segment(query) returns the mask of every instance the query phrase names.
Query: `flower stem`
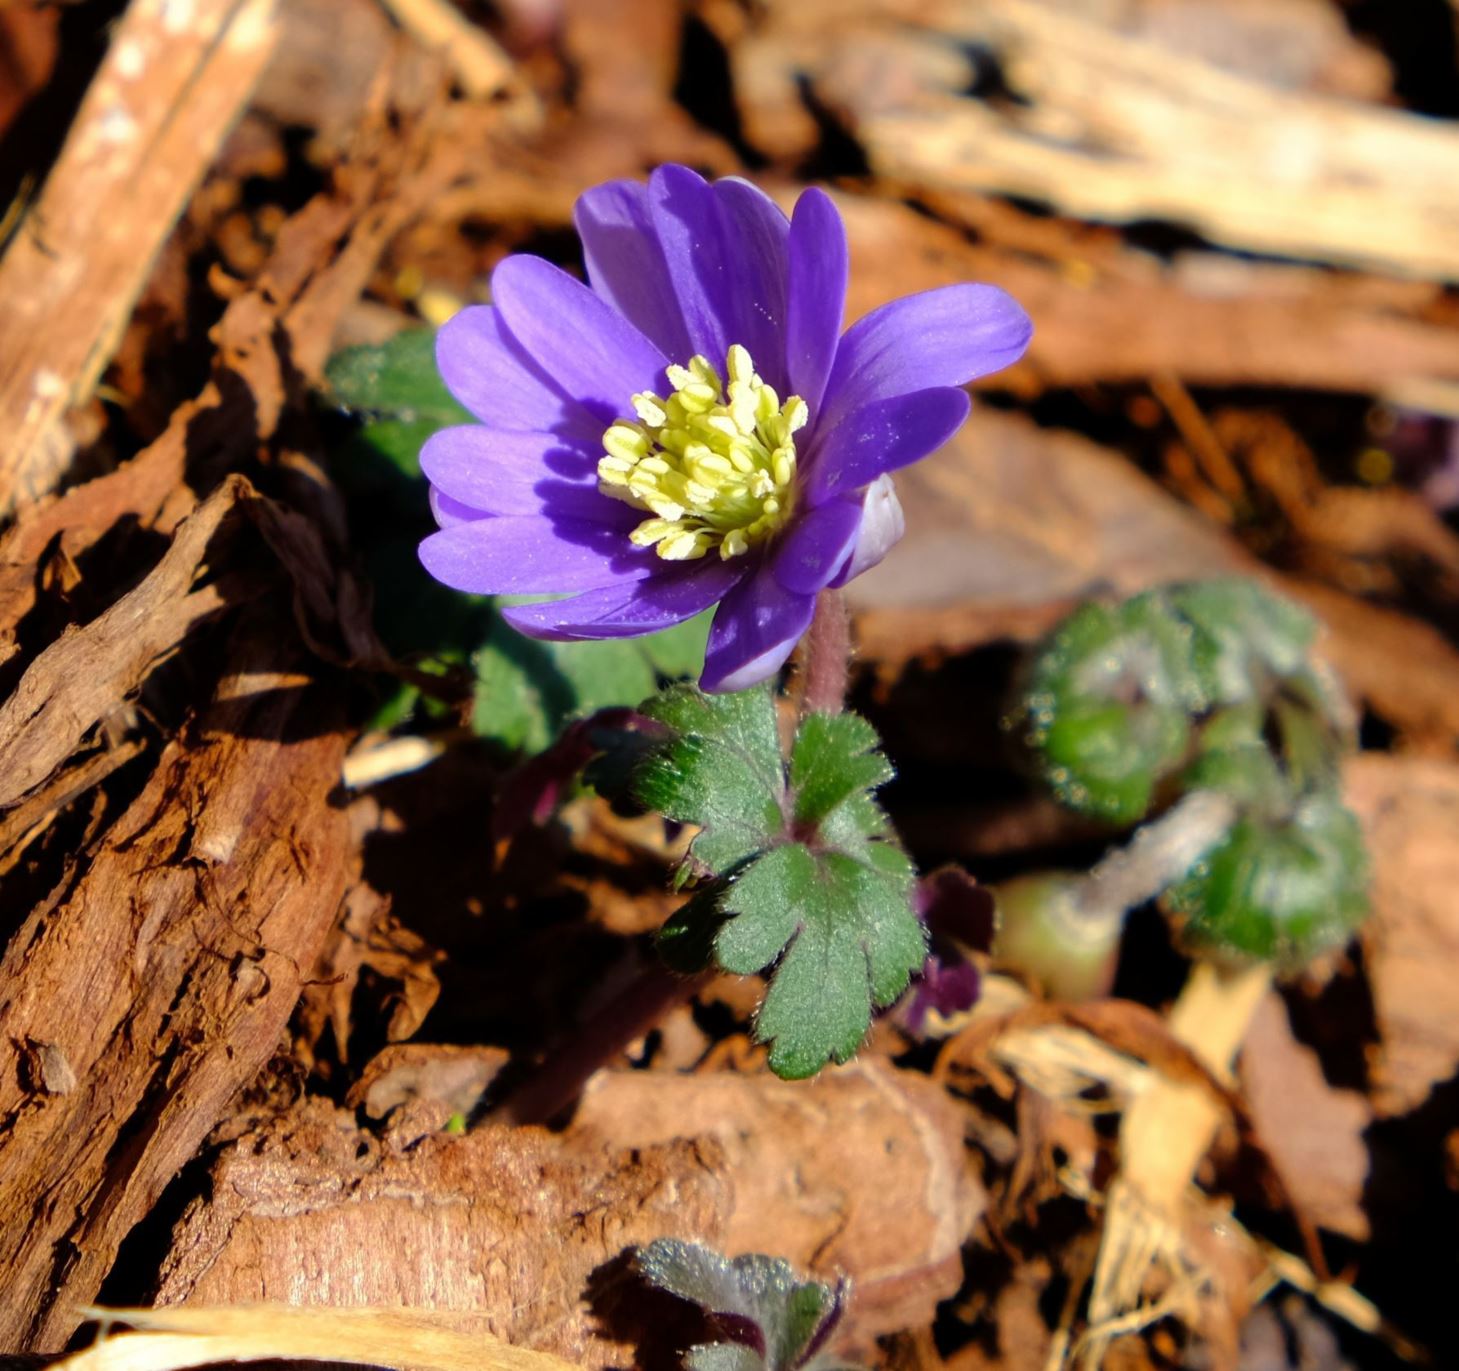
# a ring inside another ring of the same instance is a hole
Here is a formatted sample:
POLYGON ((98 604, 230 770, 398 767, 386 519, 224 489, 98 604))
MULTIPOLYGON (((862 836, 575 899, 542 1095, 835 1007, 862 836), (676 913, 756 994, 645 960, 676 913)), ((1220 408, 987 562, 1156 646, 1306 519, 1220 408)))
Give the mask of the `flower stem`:
POLYGON ((516 1125, 546 1124, 575 1101, 591 1075, 611 1062, 633 1042, 655 1027, 671 1010, 693 997, 710 979, 710 972, 694 977, 679 976, 656 963, 643 970, 564 1039, 553 1046, 526 1082, 487 1111, 482 1122, 516 1125))
POLYGON ((819 593, 813 618, 805 640, 804 685, 801 713, 838 713, 843 709, 847 687, 851 649, 849 617, 842 592, 838 589, 825 589, 819 593))

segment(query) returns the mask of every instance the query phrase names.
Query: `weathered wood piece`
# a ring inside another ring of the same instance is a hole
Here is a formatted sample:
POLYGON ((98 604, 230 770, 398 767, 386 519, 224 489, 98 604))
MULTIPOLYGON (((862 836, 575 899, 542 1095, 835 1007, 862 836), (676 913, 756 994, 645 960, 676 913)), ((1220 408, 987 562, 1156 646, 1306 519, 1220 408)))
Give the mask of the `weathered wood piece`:
POLYGON ((854 4, 775 0, 762 23, 733 49, 736 79, 751 141, 798 109, 807 120, 796 84, 807 81, 820 105, 835 112, 865 149, 873 171, 929 188, 986 190, 1038 199, 1076 217, 1121 222, 1157 219, 1190 226, 1215 242, 1263 253, 1459 280, 1459 133, 1438 121, 1273 85, 1213 64, 1047 0, 877 0, 854 4), (988 53, 1015 100, 970 97, 979 75, 972 52, 988 53))
POLYGON ((275 0, 134 0, 121 22, 44 189, 0 261, 0 316, 5 334, 0 359, 0 518, 53 490, 71 455, 61 420, 68 407, 89 396, 147 279, 153 259, 247 100, 273 46, 275 0))
POLYGON ((79 1306, 94 1298, 125 1234, 149 1209, 237 1092, 253 1079, 271 1055, 340 906, 345 887, 347 819, 330 801, 346 745, 329 688, 300 675, 298 651, 280 644, 276 625, 239 629, 217 695, 203 716, 167 747, 146 787, 107 832, 97 851, 80 856, 14 935, 0 964, 0 1263, 8 1296, 0 1310, 0 1345, 20 1350, 58 1350, 80 1321, 79 1306))
POLYGON ((209 542, 249 488, 240 476, 225 482, 182 524, 170 548, 148 577, 91 623, 71 628, 37 657, 10 696, 0 706, 0 809, 19 803, 69 758, 93 726, 132 692, 196 625, 218 614, 228 603, 226 583, 214 580, 194 586, 204 568, 209 542))
MULTIPOLYGON (((485 1313, 492 1334, 592 1366, 633 1364, 633 1321, 617 1313, 644 1292, 620 1264, 631 1247, 664 1235, 695 1239, 735 1252, 768 1250, 812 1271, 849 1273, 858 1283, 853 1315, 858 1334, 868 1338, 925 1321, 961 1281, 960 1246, 982 1207, 982 1191, 966 1164, 962 1115, 935 1084, 871 1061, 827 1072, 811 1090, 763 1075, 602 1072, 595 1078, 566 1134, 487 1126, 459 1138, 440 1131, 451 1105, 416 1099, 397 1111, 412 1117, 378 1137, 323 1101, 311 1101, 238 1141, 219 1159, 210 1193, 183 1216, 159 1289, 161 1303, 281 1300, 307 1304, 379 1303, 485 1313)), ((417 1086, 429 1049, 415 1049, 417 1086)))

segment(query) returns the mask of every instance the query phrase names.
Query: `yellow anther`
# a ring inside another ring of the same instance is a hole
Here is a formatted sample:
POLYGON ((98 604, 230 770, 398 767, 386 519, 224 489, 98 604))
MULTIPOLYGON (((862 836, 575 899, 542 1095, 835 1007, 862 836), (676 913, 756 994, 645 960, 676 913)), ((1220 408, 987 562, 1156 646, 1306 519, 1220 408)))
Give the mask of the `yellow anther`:
POLYGON ((629 541, 669 560, 692 560, 716 549, 724 560, 743 554, 782 527, 793 509, 796 454, 792 435, 805 425, 810 414, 803 400, 793 395, 782 405, 775 390, 756 375, 749 352, 737 343, 729 348, 726 360, 727 385, 706 357, 695 355, 686 366, 671 365, 665 372, 673 393, 665 398, 646 391, 630 398, 637 421, 621 418, 606 430, 598 470, 600 491, 654 515, 634 528, 629 541))
POLYGON ((637 414, 642 423, 650 428, 662 426, 667 421, 667 415, 661 401, 651 393, 646 392, 632 396, 632 403, 637 414))

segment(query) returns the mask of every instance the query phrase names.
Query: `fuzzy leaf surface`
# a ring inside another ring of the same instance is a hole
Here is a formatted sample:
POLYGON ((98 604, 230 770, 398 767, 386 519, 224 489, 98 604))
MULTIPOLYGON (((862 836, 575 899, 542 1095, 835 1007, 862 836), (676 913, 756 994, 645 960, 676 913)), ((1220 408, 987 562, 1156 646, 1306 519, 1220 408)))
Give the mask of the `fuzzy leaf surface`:
POLYGON ((798 1279, 788 1262, 760 1254, 749 1254, 730 1259, 702 1245, 662 1238, 638 1252, 637 1268, 652 1285, 702 1308, 721 1341, 691 1348, 684 1361, 694 1371, 828 1371, 835 1363, 821 1350, 842 1318, 850 1293, 849 1281, 833 1285, 798 1279))
POLYGON ((913 871, 900 850, 878 843, 867 862, 835 851, 815 851, 802 844, 787 844, 758 859, 726 892, 722 906, 730 916, 715 938, 716 957, 724 969, 749 974, 779 960, 756 1022, 756 1037, 770 1044, 770 1066, 782 1078, 797 1079, 813 1075, 829 1060, 844 1062, 856 1052, 869 1026, 872 1007, 891 1004, 926 957, 925 931, 911 910, 913 871))
POLYGON ((690 847, 691 858, 717 882, 675 914, 660 933, 660 951, 677 970, 698 970, 712 961, 728 972, 747 975, 771 969, 770 987, 756 1018, 756 1037, 771 1045, 770 1066, 780 1076, 799 1079, 853 1055, 869 1027, 872 1009, 893 1003, 926 957, 926 934, 912 907, 914 875, 871 791, 893 775, 870 724, 853 714, 811 715, 802 721, 786 760, 782 753, 773 698, 767 688, 713 697, 679 686, 641 707, 670 733, 639 765, 633 792, 639 803, 702 828, 690 847))
POLYGON ((642 706, 642 713, 671 730, 671 739, 644 760, 633 786, 638 801, 674 820, 698 824, 702 830, 690 847, 694 859, 713 875, 725 875, 778 841, 784 831, 787 794, 773 699, 768 687, 711 696, 686 685, 669 689, 642 706))

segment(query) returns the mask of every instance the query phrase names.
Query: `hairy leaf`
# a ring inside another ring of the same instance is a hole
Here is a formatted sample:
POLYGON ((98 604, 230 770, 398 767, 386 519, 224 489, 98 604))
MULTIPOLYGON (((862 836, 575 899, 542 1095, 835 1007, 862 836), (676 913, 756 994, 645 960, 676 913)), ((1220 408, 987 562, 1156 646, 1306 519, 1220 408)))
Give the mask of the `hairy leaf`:
POLYGON ((779 840, 785 828, 786 786, 777 730, 774 700, 768 688, 710 696, 688 685, 669 689, 642 706, 642 713, 671 729, 672 737, 640 766, 633 789, 640 802, 670 818, 699 825, 703 830, 690 846, 693 857, 712 875, 725 875, 779 840))
POLYGON ((1266 959, 1291 969, 1347 939, 1368 912, 1366 852, 1358 822, 1334 794, 1320 793, 1301 798, 1285 821, 1244 819, 1166 897, 1167 905, 1185 919, 1184 936, 1189 943, 1207 952, 1239 959, 1266 959))
POLYGON ((692 1371, 799 1371, 803 1368, 830 1371, 831 1361, 823 1350, 844 1312, 851 1291, 848 1280, 834 1286, 814 1281, 799 1281, 786 1261, 754 1253, 730 1259, 706 1247, 677 1240, 659 1239, 637 1253, 638 1268, 652 1285, 702 1308, 721 1341, 691 1348, 685 1359, 692 1371))
POLYGON ((670 736, 641 762, 633 790, 639 801, 675 819, 702 826, 689 851, 702 870, 718 880, 671 919, 660 935, 660 948, 671 965, 688 972, 714 962, 725 970, 746 975, 773 968, 769 990, 756 1018, 756 1036, 771 1044, 770 1067, 785 1078, 811 1076, 830 1060, 845 1061, 856 1051, 869 1026, 872 1009, 893 1003, 926 957, 926 935, 912 908, 913 872, 905 854, 889 839, 887 821, 870 790, 892 776, 871 726, 856 715, 811 715, 800 724, 787 765, 782 755, 773 698, 766 688, 712 697, 683 686, 666 692, 642 711, 670 730, 670 736))

